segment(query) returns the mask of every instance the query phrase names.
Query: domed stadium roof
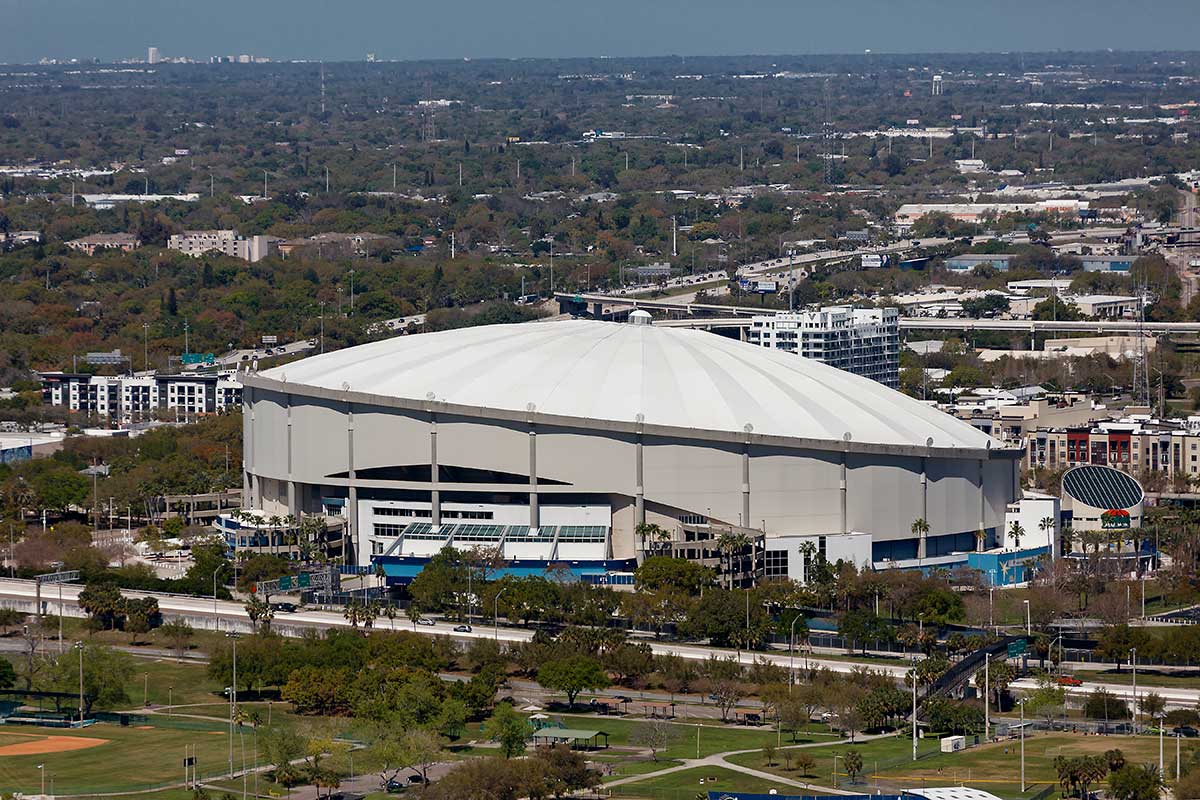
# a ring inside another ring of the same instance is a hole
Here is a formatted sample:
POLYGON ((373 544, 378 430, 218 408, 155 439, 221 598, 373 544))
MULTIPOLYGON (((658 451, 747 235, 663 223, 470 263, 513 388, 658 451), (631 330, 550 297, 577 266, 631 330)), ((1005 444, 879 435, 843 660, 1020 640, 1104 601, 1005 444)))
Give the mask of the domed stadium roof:
POLYGON ((838 441, 848 433, 852 442, 923 448, 930 438, 935 449, 1000 447, 989 436, 966 423, 871 380, 801 357, 697 330, 583 320, 566 320, 476 327, 392 338, 309 358, 263 372, 261 377, 328 390, 372 394, 423 402, 429 397, 455 405, 599 420, 644 424, 697 430, 753 434, 838 441))

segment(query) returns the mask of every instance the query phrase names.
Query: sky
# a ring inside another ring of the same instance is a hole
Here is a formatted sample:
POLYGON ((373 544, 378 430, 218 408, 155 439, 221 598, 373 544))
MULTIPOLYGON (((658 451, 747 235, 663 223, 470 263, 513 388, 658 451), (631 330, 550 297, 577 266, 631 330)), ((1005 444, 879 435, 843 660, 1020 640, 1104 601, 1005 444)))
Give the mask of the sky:
POLYGON ((668 0, 263 0, 0 0, 0 62, 21 63, 46 58, 144 59, 148 45, 156 45, 164 55, 199 57, 247 53, 279 59, 363 60, 370 51, 380 59, 418 60, 452 58, 859 53, 869 49, 877 53, 1088 50, 1186 50, 1196 48, 1200 17, 1199 0, 1090 0, 668 0))

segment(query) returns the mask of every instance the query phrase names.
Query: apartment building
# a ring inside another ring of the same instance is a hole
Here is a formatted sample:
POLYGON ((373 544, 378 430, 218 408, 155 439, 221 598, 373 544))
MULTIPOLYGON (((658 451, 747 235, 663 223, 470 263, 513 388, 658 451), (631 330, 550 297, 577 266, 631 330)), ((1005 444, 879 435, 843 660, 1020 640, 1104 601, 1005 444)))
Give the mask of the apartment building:
POLYGON ((1093 425, 1073 428, 1037 430, 1027 437, 1024 467, 1038 466, 1059 469, 1085 464, 1104 465, 1135 474, 1160 473, 1169 478, 1183 477, 1200 481, 1200 417, 1189 417, 1186 421, 1158 420, 1139 415, 1093 425))
POLYGON ((136 235, 129 233, 116 233, 108 234, 100 233, 68 241, 65 243, 68 248, 85 253, 91 257, 99 250, 120 250, 124 252, 129 252, 141 246, 141 242, 136 235))
POLYGON ((219 253, 253 263, 262 260, 273 253, 279 238, 261 235, 246 237, 233 230, 198 230, 172 235, 168 241, 168 249, 178 251, 192 257, 198 257, 213 252, 219 253))
POLYGON ((899 312, 897 308, 859 309, 848 307, 828 307, 817 310, 753 317, 746 341, 760 346, 778 349, 814 359, 846 371, 869 378, 892 388, 899 388, 899 312))
POLYGON ((143 376, 99 376, 82 373, 53 372, 41 374, 44 404, 65 407, 69 410, 125 423, 137 421, 157 412, 173 412, 185 418, 218 412, 241 406, 241 383, 231 375, 191 374, 143 376))

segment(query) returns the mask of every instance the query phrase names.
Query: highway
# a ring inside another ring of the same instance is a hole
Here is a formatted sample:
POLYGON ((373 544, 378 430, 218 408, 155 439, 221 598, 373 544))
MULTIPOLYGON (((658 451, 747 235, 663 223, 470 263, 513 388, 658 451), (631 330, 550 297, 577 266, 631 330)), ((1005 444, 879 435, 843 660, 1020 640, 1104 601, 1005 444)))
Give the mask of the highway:
MULTIPOLYGON (((898 326, 903 330, 1005 331, 1026 333, 1045 332, 1086 332, 1099 334, 1136 333, 1140 324, 1131 320, 1090 320, 1068 321, 915 317, 901 317, 898 326)), ((656 320, 655 326, 703 329, 721 329, 748 328, 752 323, 750 317, 702 317, 656 320)), ((1140 326, 1147 334, 1200 333, 1200 322, 1171 323, 1147 322, 1140 326)), ((772 313, 765 309, 749 307, 722 307, 710 305, 692 305, 684 308, 700 310, 722 308, 727 313, 757 314, 772 313)), ((638 301, 637 306, 644 309, 680 310, 678 306, 668 305, 664 307, 652 306, 646 301, 638 301)))
MULTIPOLYGON (((794 656, 782 650, 735 652, 709 646, 647 640, 656 655, 670 654, 693 660, 706 660, 713 656, 731 658, 746 666, 762 660, 787 668, 824 667, 838 673, 848 673, 865 667, 902 680, 909 669, 906 663, 838 660, 796 652, 794 656)), ((123 594, 129 597, 156 597, 164 618, 181 617, 197 628, 250 632, 252 627, 242 603, 176 595, 168 595, 125 590, 123 594)), ((478 624, 469 632, 456 632, 456 622, 435 621, 432 625, 410 623, 406 618, 391 621, 380 617, 376 622, 377 629, 401 628, 425 635, 439 635, 461 640, 493 638, 503 642, 523 642, 532 639, 532 630, 504 626, 494 627, 485 623, 478 624)), ((273 629, 285 635, 300 635, 305 628, 351 628, 341 614, 333 611, 304 610, 298 612, 277 614, 272 624, 273 629)), ((34 611, 35 589, 34 581, 0 579, 0 605, 30 612, 34 611)), ((1085 680, 1080 687, 1064 687, 1069 696, 1079 700, 1097 688, 1106 688, 1116 696, 1133 701, 1132 686, 1085 680)), ((1200 700, 1200 689, 1152 688, 1172 707, 1194 708, 1200 700)), ((82 616, 77 604, 78 595, 83 587, 76 584, 62 584, 62 600, 65 616, 82 616)), ((59 604, 58 585, 43 587, 42 598, 45 613, 57 613, 59 604)), ((1030 691, 1037 688, 1033 679, 1021 679, 1011 685, 1015 690, 1030 691)), ((1140 686, 1137 693, 1143 697, 1151 687, 1140 686)))

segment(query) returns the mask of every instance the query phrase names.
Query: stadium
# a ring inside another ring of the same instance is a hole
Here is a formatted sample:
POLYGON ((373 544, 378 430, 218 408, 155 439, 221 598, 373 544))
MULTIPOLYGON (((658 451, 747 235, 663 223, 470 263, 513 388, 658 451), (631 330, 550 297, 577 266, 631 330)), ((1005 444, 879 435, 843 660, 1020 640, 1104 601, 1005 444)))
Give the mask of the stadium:
POLYGON ((245 491, 248 506, 272 514, 324 514, 345 517, 355 564, 383 566, 390 582, 405 583, 444 545, 496 548, 512 573, 541 571, 554 564, 587 581, 621 583, 647 550, 661 548, 699 560, 713 560, 718 537, 744 542, 746 573, 800 578, 815 553, 869 567, 934 566, 965 561, 965 552, 994 545, 1008 504, 1019 496, 1019 449, 1007 449, 971 426, 877 383, 805 358, 700 331, 652 326, 646 312, 635 312, 628 323, 574 320, 477 327, 393 338, 310 358, 244 377, 245 491))

